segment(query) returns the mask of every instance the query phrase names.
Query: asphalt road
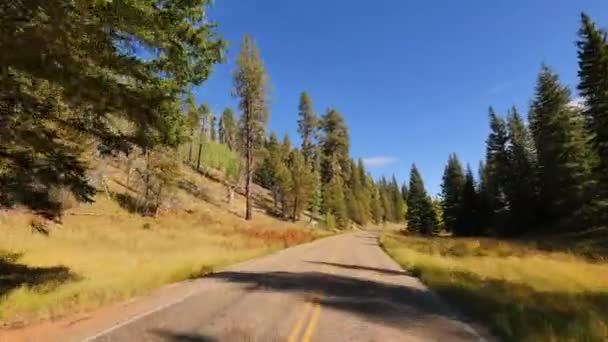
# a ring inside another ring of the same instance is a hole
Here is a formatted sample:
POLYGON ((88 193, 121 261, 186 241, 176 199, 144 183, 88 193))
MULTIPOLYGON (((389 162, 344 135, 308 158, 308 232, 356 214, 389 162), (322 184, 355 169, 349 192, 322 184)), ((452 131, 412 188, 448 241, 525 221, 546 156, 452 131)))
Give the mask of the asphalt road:
POLYGON ((380 249, 377 239, 378 234, 373 232, 359 232, 332 237, 285 250, 271 256, 251 261, 195 281, 191 293, 176 302, 164 304, 145 313, 114 325, 89 337, 88 341, 342 341, 473 341, 483 340, 473 329, 450 312, 441 301, 415 278, 409 276, 380 249))

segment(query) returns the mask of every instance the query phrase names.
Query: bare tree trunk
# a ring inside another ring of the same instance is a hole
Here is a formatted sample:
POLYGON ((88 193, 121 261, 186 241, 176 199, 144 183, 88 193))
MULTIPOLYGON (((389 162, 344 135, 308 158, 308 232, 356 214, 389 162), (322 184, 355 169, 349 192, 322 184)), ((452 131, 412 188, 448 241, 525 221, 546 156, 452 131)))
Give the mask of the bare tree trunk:
POLYGON ((247 106, 246 105, 247 110, 245 114, 246 118, 245 124, 246 128, 246 184, 246 209, 245 220, 252 220, 252 185, 253 163, 253 133, 251 127, 251 119, 252 111, 251 105, 249 102, 247 106))
POLYGON ((298 219, 297 215, 298 201, 298 197, 296 196, 294 201, 294 205, 292 217, 292 222, 296 223, 298 219))

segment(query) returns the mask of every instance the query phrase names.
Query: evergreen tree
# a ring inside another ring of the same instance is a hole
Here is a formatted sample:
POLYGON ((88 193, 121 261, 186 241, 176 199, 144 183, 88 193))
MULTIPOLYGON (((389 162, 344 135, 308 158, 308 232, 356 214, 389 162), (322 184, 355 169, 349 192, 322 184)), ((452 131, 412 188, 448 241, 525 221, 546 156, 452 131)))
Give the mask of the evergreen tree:
POLYGON ((90 185, 86 172, 90 168, 83 151, 90 141, 98 142, 101 153, 117 151, 129 152, 135 143, 148 150, 155 146, 166 145, 175 148, 186 140, 183 128, 185 121, 179 106, 180 100, 192 85, 198 85, 206 80, 214 64, 221 62, 225 43, 217 36, 215 24, 206 17, 208 0, 197 0, 167 4, 158 2, 154 6, 137 1, 1 1, 0 6, 2 17, 0 75, 0 166, 0 204, 12 205, 17 202, 30 206, 39 205, 38 209, 49 209, 55 205, 49 197, 51 187, 67 188, 78 200, 92 201, 95 188, 90 185), (116 121, 127 123, 131 128, 123 131, 117 127, 116 121), (136 52, 146 47, 145 58, 136 52))
MULTIPOLYGON (((484 171, 484 189, 488 207, 488 224, 493 225, 498 223, 505 222, 508 217, 508 205, 506 195, 506 191, 509 180, 510 161, 508 149, 508 133, 505 121, 496 114, 492 107, 490 108, 489 113, 491 131, 486 142, 486 161, 484 171)), ((493 227, 499 230, 500 227, 493 227)))
POLYGON ((547 67, 543 66, 538 76, 534 99, 531 106, 529 118, 531 131, 536 147, 538 163, 538 176, 540 187, 540 211, 545 220, 552 220, 570 215, 581 209, 585 202, 586 193, 589 186, 590 175, 589 154, 586 144, 586 133, 579 115, 575 110, 568 105, 570 101, 570 92, 567 87, 560 84, 558 76, 547 67))
POLYGON ((599 29, 586 14, 582 14, 582 23, 579 31, 578 52, 580 84, 578 88, 585 101, 585 107, 583 111, 591 136, 591 145, 599 159, 594 167, 598 180, 595 204, 599 205, 596 215, 601 215, 605 222, 608 222, 608 45, 606 32, 599 29))
POLYGON ((228 148, 234 151, 238 148, 238 131, 235 118, 233 112, 230 108, 226 108, 222 113, 219 122, 219 126, 218 130, 219 136, 219 142, 228 146, 228 148))
POLYGON ((246 181, 245 185, 246 199, 246 207, 245 218, 249 221, 252 217, 252 183, 254 167, 254 156, 256 151, 263 139, 268 117, 268 101, 267 97, 268 87, 268 76, 260 56, 259 51, 253 40, 249 35, 245 35, 242 42, 241 51, 237 59, 237 68, 234 74, 234 94, 240 99, 239 106, 242 112, 241 121, 241 129, 244 145, 244 154, 246 161, 246 181))
POLYGON ((537 185, 535 172, 536 170, 536 156, 533 142, 528 128, 515 108, 513 108, 507 117, 508 133, 510 143, 508 149, 510 161, 509 166, 508 182, 506 192, 510 210, 509 215, 509 224, 508 231, 503 232, 510 235, 523 233, 531 224, 535 223, 534 211, 537 204, 537 185))
POLYGON ((315 157, 316 151, 316 142, 319 124, 319 120, 315 114, 311 98, 306 92, 303 92, 300 97, 299 110, 298 129, 302 142, 301 149, 306 161, 309 162, 315 157))
POLYGON ((378 186, 374 184, 372 187, 371 198, 371 202, 370 206, 371 214, 373 220, 377 225, 383 222, 384 213, 383 210, 381 194, 378 186))
POLYGON ((454 235, 465 236, 479 235, 481 233, 480 228, 480 224, 479 201, 475 181, 471 167, 467 165, 465 180, 463 188, 462 196, 459 215, 459 222, 454 231, 454 235))
POLYGON ((334 109, 329 109, 322 119, 321 126, 323 133, 320 143, 322 152, 322 178, 325 183, 329 182, 335 174, 339 174, 344 179, 350 171, 349 146, 350 148, 348 129, 342 115, 334 109))
POLYGON ((201 117, 201 113, 197 110, 195 101, 194 97, 190 94, 186 101, 186 124, 189 131, 189 138, 190 142, 188 144, 188 160, 189 164, 192 160, 193 148, 193 143, 194 133, 197 128, 199 128, 201 117))
POLYGON ((334 217, 339 228, 348 228, 348 215, 344 191, 344 182, 339 174, 337 174, 325 185, 324 196, 324 211, 326 215, 328 214, 334 217))
POLYGON ((197 159, 196 166, 197 170, 200 170, 203 145, 206 140, 205 129, 205 119, 211 115, 211 111, 207 105, 203 103, 199 106, 197 118, 193 118, 192 121, 198 120, 197 124, 200 126, 198 127, 199 133, 199 141, 197 159))
POLYGON ((410 176, 409 190, 407 207, 408 207, 407 219, 408 221, 408 229, 411 231, 418 232, 424 234, 431 234, 437 227, 437 217, 434 209, 432 200, 427 193, 421 176, 415 165, 412 165, 410 176))
POLYGON ((288 198, 289 204, 291 208, 290 212, 291 218, 295 223, 300 218, 300 214, 308 207, 314 194, 315 190, 316 176, 310 164, 307 164, 301 152, 297 150, 293 150, 290 157, 291 187, 288 192, 283 195, 288 198))
POLYGON ((402 194, 401 194, 398 183, 394 175, 391 180, 390 189, 392 204, 392 206, 394 209, 392 220, 394 222, 403 222, 405 217, 405 205, 402 194))
POLYGON ((456 154, 450 154, 447 165, 444 170, 442 186, 442 197, 441 204, 445 228, 450 231, 457 231, 461 223, 461 207, 463 198, 465 181, 464 171, 460 162, 456 154))

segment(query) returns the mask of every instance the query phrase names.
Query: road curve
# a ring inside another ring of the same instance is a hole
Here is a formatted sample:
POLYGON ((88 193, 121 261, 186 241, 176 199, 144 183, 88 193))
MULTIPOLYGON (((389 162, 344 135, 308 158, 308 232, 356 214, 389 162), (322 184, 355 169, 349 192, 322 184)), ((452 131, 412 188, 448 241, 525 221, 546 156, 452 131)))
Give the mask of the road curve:
POLYGON ((176 302, 166 304, 117 324, 88 337, 87 341, 304 341, 467 341, 483 340, 471 327, 449 312, 439 299, 415 278, 408 275, 379 248, 377 232, 357 232, 332 237, 285 250, 270 256, 251 261, 197 280, 188 295, 176 302))

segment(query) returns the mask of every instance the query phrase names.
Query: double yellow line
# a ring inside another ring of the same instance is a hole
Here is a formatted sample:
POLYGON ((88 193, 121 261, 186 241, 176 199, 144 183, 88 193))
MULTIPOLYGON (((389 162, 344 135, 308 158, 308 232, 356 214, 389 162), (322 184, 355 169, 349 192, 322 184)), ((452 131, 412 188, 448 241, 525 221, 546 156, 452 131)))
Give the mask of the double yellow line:
MULTIPOLYGON (((320 300, 320 296, 313 298, 307 302, 302 315, 294 325, 288 338, 288 342, 297 342, 302 330, 303 326, 308 318, 310 316, 302 337, 300 341, 303 342, 310 342, 313 335, 316 329, 321 311, 320 300)), ((326 264, 322 268, 322 272, 328 271, 328 273, 333 274, 333 273, 326 264)), ((333 255, 330 259, 330 263, 333 263, 335 259, 333 255)))
POLYGON ((301 341, 306 342, 310 341, 315 330, 317 325, 321 310, 319 302, 316 298, 314 301, 309 301, 306 306, 303 313, 302 317, 298 320, 293 328, 287 342, 294 342, 298 341, 298 338, 303 327, 304 323, 312 310, 312 315, 305 330, 301 341))

